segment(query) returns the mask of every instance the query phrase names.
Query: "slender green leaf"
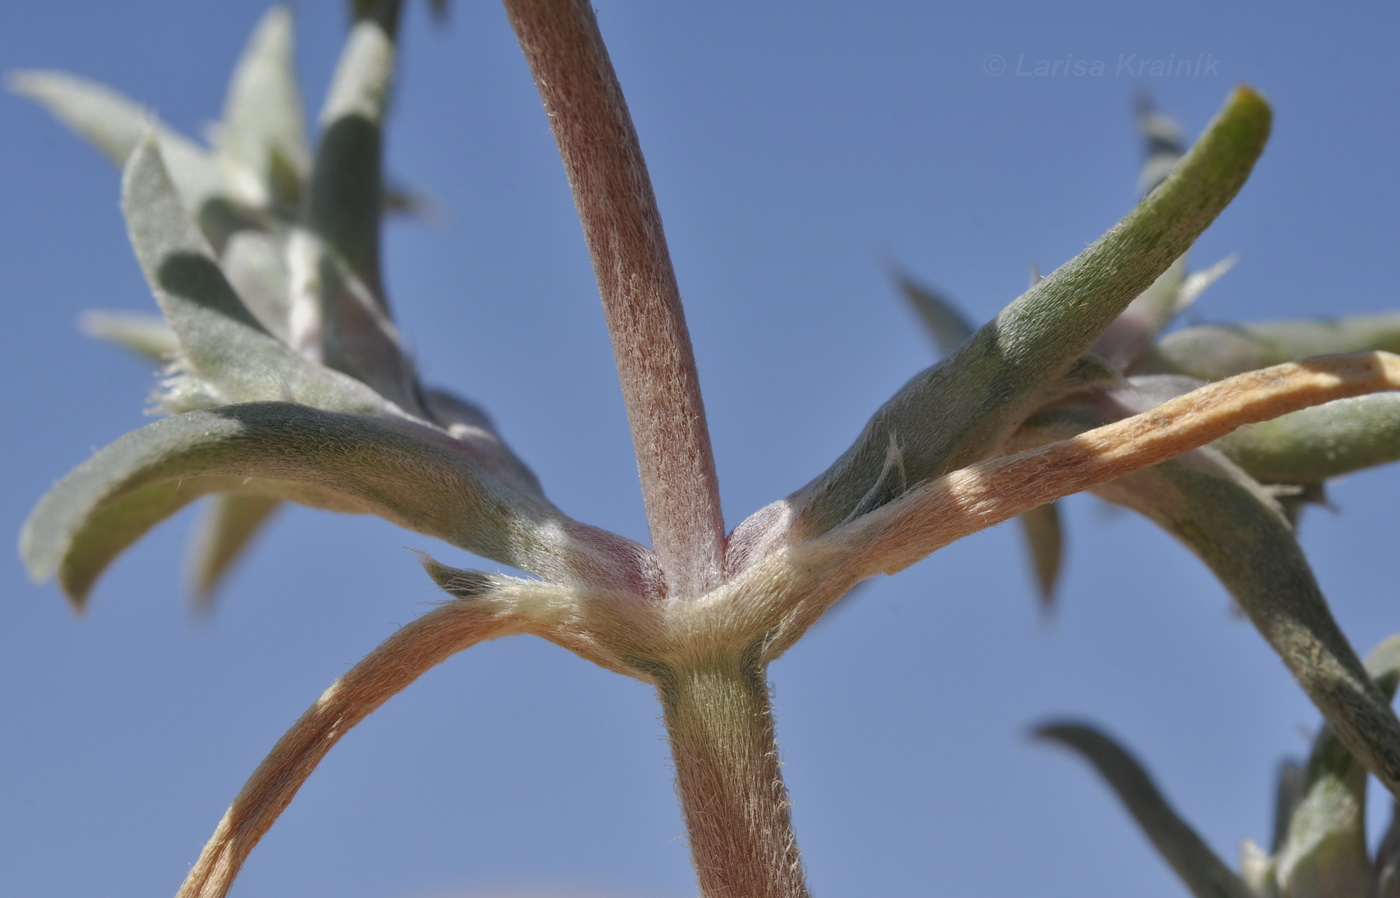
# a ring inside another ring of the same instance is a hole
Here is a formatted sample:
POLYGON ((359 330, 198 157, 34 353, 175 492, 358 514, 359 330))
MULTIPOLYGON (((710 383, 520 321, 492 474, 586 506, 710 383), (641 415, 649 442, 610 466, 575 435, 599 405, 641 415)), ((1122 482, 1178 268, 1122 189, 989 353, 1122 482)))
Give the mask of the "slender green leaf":
POLYGON ((1128 216, 1086 250, 1029 290, 963 345, 953 357, 917 376, 877 412, 855 444, 823 475, 788 500, 797 510, 796 530, 804 537, 823 533, 847 518, 880 476, 891 439, 900 448, 911 487, 978 460, 997 447, 1043 399, 1045 384, 1055 384, 1127 305, 1179 258, 1243 185, 1268 136, 1271 114, 1261 97, 1241 87, 1167 181, 1151 193, 1128 216))
POLYGON ((914 280, 902 272, 896 271, 894 277, 902 294, 920 319, 941 356, 952 355, 970 337, 976 332, 976 328, 944 297, 914 280))
POLYGON ((1223 862, 1170 805, 1142 766, 1114 740, 1091 726, 1069 723, 1057 723, 1037 728, 1035 736, 1065 745, 1090 762, 1118 796, 1163 858, 1175 871, 1196 898, 1256 898, 1241 879, 1223 862))
MULTIPOLYGON (((1366 789, 1369 772, 1325 725, 1316 738, 1303 776, 1301 796, 1289 816, 1287 834, 1278 853, 1277 874, 1280 885, 1290 898, 1329 898, 1335 896, 1368 894, 1373 874, 1366 843, 1366 789)), ((1386 700, 1393 699, 1400 674, 1400 638, 1392 637, 1375 650, 1366 661, 1366 670, 1386 700)))
POLYGON ((395 54, 392 38, 373 19, 362 19, 355 25, 340 60, 321 118, 323 131, 316 155, 307 209, 306 225, 343 259, 383 306, 385 300, 380 268, 380 224, 383 210, 382 129, 389 101, 395 54))
POLYGON ((281 231, 274 233, 246 228, 232 232, 225 241, 219 255, 219 267, 246 308, 265 329, 283 343, 292 344, 292 273, 289 267, 287 234, 281 231))
POLYGON ((1365 830, 1365 800, 1366 770, 1331 732, 1325 728, 1315 743, 1306 769, 1304 792, 1290 819, 1286 838, 1276 860, 1277 881, 1288 898, 1329 898, 1335 896, 1367 896, 1372 875, 1365 830))
POLYGON ((192 141, 165 127, 146 109, 107 87, 66 73, 35 71, 12 73, 7 80, 10 89, 41 104, 57 118, 93 145, 118 167, 125 166, 131 155, 148 135, 153 135, 160 148, 184 206, 192 215, 198 215, 207 201, 227 193, 228 186, 212 155, 192 141))
POLYGON ((469 456, 466 447, 442 432, 406 420, 329 412, 288 403, 249 403, 187 413, 158 421, 111 443, 61 481, 43 498, 24 527, 20 551, 36 580, 58 573, 64 589, 80 607, 95 578, 118 553, 155 524, 191 500, 207 493, 252 493, 345 512, 369 513, 559 583, 591 583, 642 589, 649 575, 647 551, 631 542, 567 519, 545 501, 518 493, 484 472, 469 456))
POLYGON ((1383 696, 1377 691, 1332 615, 1289 524, 1278 505, 1256 482, 1215 452, 1207 449, 1127 476, 1095 490, 1101 496, 1139 511, 1171 532, 1207 563, 1283 661, 1344 742, 1394 793, 1400 794, 1400 725, 1383 696))
POLYGON ((330 368, 341 371, 365 383, 401 408, 421 415, 420 396, 414 365, 402 350, 397 330, 377 296, 334 251, 324 245, 314 234, 298 229, 287 246, 292 286, 291 301, 294 308, 292 342, 330 368))
POLYGON ((148 360, 159 363, 168 363, 179 355, 179 340, 161 315, 109 310, 89 310, 79 317, 79 328, 86 335, 112 343, 148 360))
MULTIPOLYGON (((1400 794, 1400 723, 1334 620, 1284 512, 1268 491, 1218 452, 1206 447, 1093 487, 1094 494, 1140 512, 1180 540, 1210 567, 1265 639, 1272 646, 1342 741, 1394 794, 1400 794)), ((1104 414, 1084 407, 1046 409, 1029 420, 1018 436, 1021 449, 1073 437, 1106 423, 1104 414)))
MULTIPOLYGON (((392 408, 387 401, 364 384, 309 361, 272 336, 251 313, 225 277, 204 237, 186 215, 153 142, 147 142, 132 155, 124 179, 123 204, 134 250, 159 303, 181 343, 186 373, 199 380, 199 405, 246 401, 286 399, 322 408, 362 412, 383 412, 392 408)), ((181 405, 178 393, 174 405, 181 405)))
POLYGON ((225 101, 222 121, 216 133, 216 144, 222 158, 251 172, 260 188, 267 192, 266 203, 292 214, 298 207, 301 181, 310 170, 310 154, 302 105, 293 63, 293 28, 291 11, 284 7, 273 7, 259 22, 236 68, 225 101))
POLYGON ((1279 363, 1315 356, 1377 349, 1395 352, 1400 350, 1400 312, 1327 320, 1294 320, 1231 325, 1202 325, 1182 329, 1165 337, 1138 368, 1143 373, 1179 373, 1207 380, 1214 380, 1279 363))
POLYGON ((1063 556, 1063 529, 1057 503, 1045 503, 1017 517, 1032 563, 1032 569, 1043 608, 1049 609, 1054 603, 1055 591, 1063 556))

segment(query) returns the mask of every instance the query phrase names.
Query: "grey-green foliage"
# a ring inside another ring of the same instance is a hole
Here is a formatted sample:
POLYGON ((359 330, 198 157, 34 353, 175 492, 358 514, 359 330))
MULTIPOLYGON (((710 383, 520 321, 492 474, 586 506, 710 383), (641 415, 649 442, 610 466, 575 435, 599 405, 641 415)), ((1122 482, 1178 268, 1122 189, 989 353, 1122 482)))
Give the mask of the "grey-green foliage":
MULTIPOLYGON (((1185 253, 1117 316, 1094 343, 1090 353, 1114 372, 1111 378, 1086 390, 1069 390, 1028 417, 1031 424, 1010 440, 1019 446, 1034 441, 1035 425, 1058 409, 1078 409, 1086 427, 1134 414, 1208 381, 1275 364, 1320 355, 1367 350, 1400 351, 1400 315, 1392 313, 1323 320, 1200 325, 1167 333, 1170 324, 1235 263, 1233 257, 1191 274, 1185 253)), ((1305 503, 1320 501, 1326 479, 1400 459, 1400 399, 1388 392, 1331 403, 1241 428, 1212 446, 1257 483, 1270 504, 1294 519, 1305 503)), ((1137 121, 1146 151, 1140 183, 1148 195, 1172 172, 1183 152, 1179 126, 1161 113, 1144 97, 1139 100, 1137 121)), ((896 283, 943 354, 952 353, 974 329, 950 301, 901 271, 896 283)), ((1047 601, 1053 592, 1063 541, 1056 518, 1046 505, 1023 519, 1037 580, 1047 601)))
MULTIPOLYGON (((1396 869, 1400 859, 1400 828, 1394 820, 1373 857, 1365 844, 1367 770, 1326 724, 1318 731, 1306 764, 1285 763, 1280 770, 1272 845, 1267 852, 1251 841, 1245 842, 1240 873, 1234 873, 1172 808, 1141 764, 1112 738, 1089 725, 1061 722, 1039 727, 1037 736, 1069 747, 1089 761, 1112 788, 1163 857, 1197 898, 1388 898, 1397 892, 1396 869)), ((1400 675, 1400 639, 1399 635, 1383 642, 1366 660, 1366 670, 1387 699, 1393 698, 1400 675)), ((1391 799, 1398 815, 1400 806, 1391 799)))
MULTIPOLYGON (((1355 654, 1334 620, 1294 532, 1295 521, 1305 502, 1317 501, 1327 478, 1400 458, 1400 408, 1393 393, 1381 393, 1324 405, 1244 428, 1210 446, 1149 469, 1117 479, 1094 490, 1098 496, 1136 511, 1158 524, 1198 555, 1212 570, 1313 699, 1372 769, 1400 770, 1392 753, 1377 736, 1393 715, 1370 689, 1355 654)), ((1087 368, 1108 374, 1085 385, 1072 384, 1018 422, 1004 448, 1023 449, 1070 437, 1147 410, 1204 382, 1189 374, 1191 353, 1178 351, 1176 368, 1163 368, 1160 334, 1230 263, 1189 275, 1184 255, 1138 296, 1098 338, 1084 360, 1087 368)), ((1344 322, 1290 323, 1285 326, 1249 326, 1238 330, 1288 334, 1269 343, 1270 355, 1251 357, 1250 362, 1269 364, 1301 358, 1307 353, 1390 348, 1394 340, 1392 316, 1375 316, 1344 322)), ((943 350, 962 341, 972 329, 950 303, 901 274, 900 287, 943 350)), ((1144 103, 1138 112, 1148 151, 1143 180, 1152 195, 1180 154, 1172 124, 1144 103)), ((1063 546, 1057 518, 1039 509, 1024 521, 1032 558, 1043 593, 1049 595, 1063 546)), ((1216 344, 1200 343, 1205 358, 1216 344)), ((1253 366, 1220 371, 1225 376, 1253 366)))
POLYGON ((176 418, 140 430, 99 453, 45 498, 25 528, 22 549, 36 577, 54 574, 80 605, 95 578, 116 553, 198 495, 214 494, 192 548, 195 589, 206 598, 282 499, 375 514, 527 570, 560 578, 635 579, 641 553, 625 541, 565 518, 544 499, 537 478, 505 445, 481 410, 445 391, 422 387, 391 319, 380 269, 378 232, 386 201, 381 178, 382 129, 388 111, 394 62, 393 15, 362 15, 353 27, 322 114, 319 146, 310 145, 292 65, 292 22, 287 9, 274 9, 259 24, 235 70, 211 149, 204 148, 163 126, 136 104, 103 87, 63 74, 30 72, 12 76, 11 87, 41 103, 124 169, 123 206, 133 247, 165 318, 110 313, 89 315, 84 327, 168 366, 157 404, 176 418), (621 574, 586 558, 571 566, 558 561, 599 545, 611 546, 621 574), (354 451, 335 451, 311 468, 285 465, 277 459, 314 458, 336 431, 354 451), (398 460, 400 482, 375 488, 384 452, 398 460), (442 496, 457 496, 456 512, 440 508, 442 496), (190 412, 212 409, 204 425, 190 412))
MULTIPOLYGON (((54 575, 79 607, 100 572, 130 543, 194 498, 214 496, 194 562, 199 586, 207 592, 281 501, 376 515, 538 576, 599 620, 654 606, 667 589, 649 549, 570 519, 546 500, 539 482, 474 405, 421 383, 393 322, 380 265, 379 226, 390 203, 382 173, 383 135, 391 93, 398 3, 356 4, 357 16, 322 112, 319 143, 307 139, 292 69, 290 19, 282 10, 268 14, 239 63, 211 149, 172 133, 123 97, 69 76, 30 73, 12 83, 67 121, 123 167, 123 207, 133 247, 169 330, 119 317, 92 318, 88 326, 168 365, 158 404, 172 416, 128 435, 93 456, 46 495, 24 528, 21 550, 36 577, 54 575)), ((1241 188, 1268 137, 1272 114, 1260 96, 1242 88, 1185 156, 1167 121, 1145 106, 1140 115, 1149 144, 1146 196, 1120 224, 975 331, 933 295, 906 284, 949 353, 879 408, 853 446, 807 487, 753 516, 728 537, 725 576, 734 584, 781 548, 813 544, 958 468, 1134 415, 1201 382, 1190 351, 1167 354, 1159 334, 1224 266, 1188 275, 1186 249, 1241 188)), ((1323 713, 1350 753, 1400 794, 1400 725, 1336 625, 1294 538, 1289 510, 1329 475, 1398 457, 1393 403, 1367 398, 1288 418, 1105 485, 1098 492, 1155 520, 1209 563, 1323 713)), ((1309 338, 1271 341, 1272 358, 1321 347, 1385 346, 1387 326, 1372 324, 1306 330, 1309 338)), ((1049 506, 1026 517, 1043 590, 1050 592, 1060 555, 1058 522, 1049 506)), ((582 627, 589 617, 562 599, 550 613, 582 627)), ((585 657, 602 658, 585 627, 571 645, 585 657)))

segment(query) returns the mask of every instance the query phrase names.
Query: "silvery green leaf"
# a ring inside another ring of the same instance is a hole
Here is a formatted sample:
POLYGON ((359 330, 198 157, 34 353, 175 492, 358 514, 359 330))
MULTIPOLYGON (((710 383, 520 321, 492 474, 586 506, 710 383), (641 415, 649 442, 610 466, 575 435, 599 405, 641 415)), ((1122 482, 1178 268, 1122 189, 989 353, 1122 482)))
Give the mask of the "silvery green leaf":
POLYGON ((1238 256, 1233 254, 1228 256, 1206 269, 1190 273, 1180 287, 1177 308, 1178 313, 1191 305, 1207 289, 1232 269, 1238 260, 1238 256))
POLYGON ((1223 862, 1170 805, 1142 766, 1114 740, 1091 726, 1069 723, 1057 723, 1038 728, 1034 735, 1066 745, 1091 763, 1124 804, 1162 857, 1173 869, 1196 898, 1256 898, 1243 881, 1223 862))
POLYGON ((462 445, 443 432, 407 420, 323 411, 289 403, 257 402, 190 412, 161 420, 117 440, 65 477, 41 501, 24 527, 20 551, 36 580, 57 574, 64 589, 80 607, 93 581, 119 552, 154 525, 191 500, 209 493, 251 493, 349 513, 368 513, 555 582, 643 588, 648 575, 646 550, 623 539, 569 520, 542 499, 522 495, 481 470, 462 445))
POLYGON ((265 204, 291 212, 298 208, 301 183, 310 168, 310 156, 300 95, 293 64, 293 27, 290 9, 274 6, 260 21, 236 67, 225 102, 223 116, 214 141, 223 160, 244 170, 254 179, 255 188, 266 192, 265 204))
POLYGON ((148 135, 153 135, 160 148, 184 206, 193 215, 198 215, 207 201, 227 193, 225 179, 212 155, 193 142, 160 124, 147 110, 107 87, 68 74, 53 72, 27 71, 12 74, 7 82, 12 90, 41 104, 61 121, 87 140, 119 167, 125 166, 131 155, 148 135))
POLYGON ((306 212, 306 225, 349 266, 383 306, 385 301, 380 268, 379 241, 383 207, 382 128, 389 101, 395 56, 392 38, 376 21, 367 18, 356 22, 343 52, 321 115, 322 133, 316 154, 306 212))
MULTIPOLYGON (((1276 862, 1278 882, 1289 898, 1325 898, 1346 895, 1366 896, 1372 881, 1372 865, 1367 851, 1365 798, 1368 773, 1326 725, 1317 735, 1303 776, 1302 793, 1289 818, 1287 833, 1276 862)), ((1387 700, 1393 699, 1400 670, 1400 639, 1393 637, 1376 649, 1366 661, 1366 670, 1387 700)))
POLYGON ((795 529, 808 536, 824 533, 847 518, 880 475, 891 439, 900 448, 911 487, 986 456, 1043 400, 1045 384, 1055 384, 1133 298, 1144 290, 1173 263, 1227 204, 1243 184, 1268 135, 1271 113, 1261 97, 1241 87, 1170 177, 1112 230, 1011 304, 945 362, 918 375, 876 413, 854 445, 826 472, 787 501, 796 509, 795 529))
POLYGON ((1145 514, 1183 541, 1210 566, 1263 636, 1276 651, 1334 730, 1393 793, 1400 793, 1400 723, 1371 682, 1334 619, 1284 515, 1272 498, 1246 475, 1209 450, 1197 450, 1194 458, 1178 459, 1132 475, 1098 489, 1096 493, 1145 514))
POLYGON ((79 317, 79 329, 87 335, 110 342, 151 361, 165 363, 175 358, 179 352, 179 342, 173 331, 162 316, 156 314, 119 311, 89 310, 79 317))
POLYGON ((1163 338, 1137 368, 1144 373, 1180 373, 1206 380, 1214 380, 1279 363, 1315 356, 1370 350, 1400 351, 1400 312, 1326 320, 1294 320, 1231 325, 1203 325, 1184 328, 1163 338))
POLYGON ((272 233, 245 227, 230 234, 222 246, 219 258, 220 268, 246 308, 266 330, 282 342, 291 344, 291 274, 288 264, 285 232, 272 233))
POLYGON ((1318 484, 1327 479, 1371 467, 1400 460, 1400 393, 1379 393, 1337 401, 1296 412, 1268 421, 1243 427, 1212 445, 1263 483, 1318 484))
POLYGON ((198 382, 187 390, 200 394, 198 405, 281 399, 345 411, 382 412, 391 410, 390 404, 363 383, 308 361, 270 334, 249 311, 222 272, 206 240, 189 219, 166 172, 155 143, 147 141, 132 155, 124 176, 123 205, 133 246, 142 269, 180 342, 186 375, 198 382))
POLYGON ((292 234, 287 249, 291 289, 290 296, 292 315, 289 327, 291 344, 303 354, 365 383, 401 408, 420 414, 419 393, 414 366, 402 351, 397 330, 382 302, 346 261, 311 232, 297 228, 292 234))
POLYGON ((235 562, 244 555, 251 541, 282 503, 279 499, 258 495, 229 494, 210 497, 194 535, 189 553, 189 575, 196 601, 203 607, 211 606, 216 591, 235 562))
POLYGON ((1289 822, 1288 833, 1276 860, 1277 879, 1284 894, 1292 898, 1322 898, 1347 895, 1363 896, 1368 893, 1372 875, 1365 834, 1365 797, 1366 769, 1354 759, 1341 742, 1325 729, 1315 744, 1306 769, 1304 793, 1289 822))

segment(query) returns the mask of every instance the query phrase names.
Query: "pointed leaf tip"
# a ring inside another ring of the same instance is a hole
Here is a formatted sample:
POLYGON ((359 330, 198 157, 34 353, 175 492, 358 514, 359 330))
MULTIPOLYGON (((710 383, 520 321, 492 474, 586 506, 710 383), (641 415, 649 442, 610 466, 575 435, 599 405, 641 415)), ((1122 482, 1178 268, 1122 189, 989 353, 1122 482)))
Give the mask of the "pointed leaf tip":
POLYGON ((1255 898, 1244 883, 1210 848, 1168 802, 1144 767, 1125 749, 1109 736, 1091 726, 1069 722, 1054 722, 1033 730, 1034 737, 1061 744, 1074 751, 1091 764, 1119 798, 1165 861, 1169 864, 1196 898, 1255 898))

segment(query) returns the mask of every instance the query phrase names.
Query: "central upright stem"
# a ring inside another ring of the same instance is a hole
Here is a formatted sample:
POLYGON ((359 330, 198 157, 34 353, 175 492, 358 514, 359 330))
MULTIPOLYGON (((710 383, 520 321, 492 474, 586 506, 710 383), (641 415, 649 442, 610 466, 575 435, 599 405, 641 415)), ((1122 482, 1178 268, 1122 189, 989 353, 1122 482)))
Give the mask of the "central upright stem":
POLYGON ((808 894, 791 822, 790 804, 781 775, 768 688, 763 667, 723 658, 672 671, 657 679, 693 858, 703 898, 807 898, 808 894))
POLYGON ((718 585, 724 541, 717 480, 692 348, 654 194, 631 118, 588 0, 505 0, 505 7, 531 69, 562 156, 598 282, 632 432, 653 546, 672 597, 696 597, 718 585))

